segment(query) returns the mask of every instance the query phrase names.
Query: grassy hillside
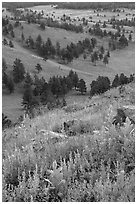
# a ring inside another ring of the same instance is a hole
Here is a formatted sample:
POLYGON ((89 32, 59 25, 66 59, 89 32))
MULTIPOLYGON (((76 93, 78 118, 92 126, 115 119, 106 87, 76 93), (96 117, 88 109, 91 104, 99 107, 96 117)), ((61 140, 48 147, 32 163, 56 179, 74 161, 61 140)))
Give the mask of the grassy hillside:
MULTIPOLYGON (((91 61, 90 54, 85 61, 81 55, 77 60, 74 58, 73 62, 67 65, 62 65, 58 64, 56 60, 50 60, 45 61, 34 53, 22 47, 21 38, 22 31, 26 39, 31 35, 34 40, 36 39, 39 34, 40 34, 44 42, 46 41, 49 36, 54 46, 57 41, 60 42, 61 48, 65 47, 72 42, 77 43, 80 39, 81 41, 87 37, 89 38, 94 37, 85 32, 83 33, 78 33, 67 31, 63 29, 56 28, 46 27, 45 31, 42 31, 37 24, 29 24, 25 22, 21 22, 23 29, 20 27, 14 28, 15 36, 13 40, 14 48, 9 48, 9 46, 2 46, 2 55, 5 59, 7 63, 8 67, 8 72, 11 73, 13 63, 16 58, 21 59, 24 65, 26 70, 31 72, 31 76, 36 73, 35 68, 36 64, 40 63, 43 69, 39 76, 42 76, 48 81, 50 77, 59 75, 60 76, 68 75, 71 68, 78 73, 79 78, 83 78, 86 83, 88 91, 90 90, 90 83, 94 80, 100 75, 105 76, 109 76, 110 80, 114 79, 115 74, 123 73, 128 76, 132 73, 134 73, 135 65, 135 47, 134 42, 129 43, 129 46, 121 50, 117 50, 110 53, 109 64, 106 66, 100 61, 97 62, 97 66, 94 66, 91 61)), ((37 7, 38 3, 32 5, 30 1, 29 4, 26 3, 26 5, 30 7, 36 5, 32 9, 40 10, 44 9, 45 15, 47 14, 50 16, 54 13, 55 17, 60 17, 64 14, 71 15, 72 19, 79 16, 80 18, 84 17, 87 18, 92 14, 94 22, 98 22, 98 20, 106 20, 106 21, 112 17, 114 13, 110 11, 103 11, 101 14, 101 18, 92 10, 86 10, 88 11, 83 10, 55 9, 49 5, 47 6, 38 6, 37 7), (102 17, 105 13, 106 17, 102 17)), ((21 112, 22 90, 18 89, 17 93, 15 88, 15 94, 8 95, 8 93, 3 92, 3 111, 14 121, 20 116, 21 112)), ((70 104, 74 101, 84 102, 83 96, 77 95, 70 92, 66 97, 67 103, 70 104)), ((106 48, 108 48, 108 39, 96 37, 98 42, 98 45, 102 45, 106 48)), ((120 16, 116 16, 116 19, 125 18, 127 13, 129 12, 133 15, 134 10, 125 9, 125 12, 120 12, 120 16)), ((16 2, 10 5, 20 7, 22 4, 16 2)), ((7 13, 8 17, 12 14, 8 11, 2 13, 4 17, 7 13)), ((134 27, 125 27, 124 25, 125 30, 134 30, 134 27)), ((107 30, 112 30, 112 26, 108 24, 107 30)), ((89 22, 89 26, 94 24, 93 22, 89 22)), ((26 6, 24 1, 21 6, 26 6)), ((133 16, 131 15, 127 17, 130 19, 133 16)), ((3 7, 7 7, 3 3, 3 7)), ((11 20, 14 25, 15 22, 11 20)), ((134 31, 133 33, 133 39, 134 37, 134 31)))
POLYGON ((72 42, 76 43, 77 42, 80 40, 84 40, 86 38, 84 37, 89 37, 89 34, 84 33, 80 33, 78 34, 74 32, 64 30, 64 29, 57 28, 53 28, 49 27, 46 26, 46 29, 43 31, 40 29, 38 24, 31 24, 31 26, 27 23, 26 22, 22 22, 23 27, 24 27, 23 31, 21 29, 17 28, 15 30, 15 35, 17 40, 21 40, 21 36, 22 32, 24 33, 25 38, 27 38, 31 35, 34 40, 36 39, 39 34, 40 34, 44 42, 46 42, 47 38, 50 38, 54 46, 58 40, 59 44, 60 42, 61 47, 65 47, 72 42))
MULTIPOLYGON (((43 77, 48 81, 50 77, 59 75, 60 76, 68 75, 70 69, 74 69, 78 74, 79 78, 83 78, 86 82, 88 90, 90 90, 90 83, 98 77, 98 75, 107 76, 112 80, 114 79, 115 74, 119 73, 119 74, 123 72, 124 73, 128 76, 132 73, 134 73, 135 61, 134 44, 129 45, 128 48, 127 48, 120 50, 111 52, 111 56, 109 64, 106 66, 101 62, 97 62, 97 66, 93 66, 92 62, 90 61, 90 57, 85 60, 84 60, 82 56, 77 60, 75 60, 70 64, 68 66, 62 65, 60 65, 57 63, 47 59, 46 63, 43 59, 37 57, 36 54, 29 51, 22 47, 16 42, 14 42, 14 48, 11 48, 7 46, 3 46, 2 49, 2 54, 3 56, 6 60, 8 67, 9 71, 13 69, 12 66, 15 59, 17 58, 21 59, 25 67, 26 71, 30 71, 32 75, 32 76, 36 73, 35 69, 36 63, 40 63, 43 69, 39 76, 43 77), (60 69, 59 70, 59 65, 62 68, 60 69)), ((3 93, 3 102, 2 107, 4 112, 12 121, 16 121, 17 119, 21 114, 21 108, 22 94, 20 91, 16 93, 11 95, 3 93)), ((70 104, 74 101, 80 100, 81 102, 83 101, 82 97, 75 94, 75 95, 69 97, 69 94, 66 98, 68 103, 70 104)))
POLYGON ((135 202, 135 173, 134 169, 135 161, 135 138, 134 127, 127 118, 126 122, 123 127, 118 128, 112 125, 113 118, 116 114, 118 108, 122 108, 128 117, 134 118, 135 91, 134 82, 125 86, 125 89, 121 95, 118 89, 113 89, 100 96, 95 96, 91 99, 86 100, 84 103, 77 102, 72 106, 68 106, 63 109, 57 109, 43 114, 33 119, 25 118, 21 125, 14 128, 8 129, 3 132, 3 201, 26 201, 39 201, 89 202, 111 202, 135 202), (67 131, 64 127, 64 122, 68 123, 72 125, 67 131))

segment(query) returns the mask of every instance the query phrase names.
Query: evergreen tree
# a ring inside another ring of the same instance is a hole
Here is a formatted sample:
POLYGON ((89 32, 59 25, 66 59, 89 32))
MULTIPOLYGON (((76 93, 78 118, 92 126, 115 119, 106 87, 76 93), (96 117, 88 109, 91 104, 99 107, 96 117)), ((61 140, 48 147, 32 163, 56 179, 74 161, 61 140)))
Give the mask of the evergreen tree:
POLYGON ((103 61, 103 62, 105 65, 108 64, 108 59, 107 55, 105 55, 103 61))
POLYGON ((14 60, 13 69, 13 79, 15 83, 19 83, 20 82, 24 79, 25 71, 24 65, 22 64, 21 60, 16 58, 15 62, 14 60))
POLYGON ((45 46, 47 50, 47 54, 50 55, 51 55, 51 50, 53 46, 50 38, 48 38, 46 42, 45 46))
POLYGON ((51 46, 51 49, 50 52, 53 59, 56 53, 55 47, 53 46, 51 46))
POLYGON ((39 74, 42 70, 42 68, 40 64, 38 63, 35 68, 39 74))
POLYGON ((112 83, 112 87, 116 87, 120 85, 120 80, 118 75, 119 74, 115 75, 115 77, 112 83))
POLYGON ((2 31, 3 35, 8 35, 9 33, 8 28, 7 30, 7 26, 4 26, 3 30, 2 31))
POLYGON ((33 91, 31 86, 28 86, 25 90, 23 95, 23 99, 22 104, 23 107, 27 112, 31 113, 34 107, 36 107, 39 103, 38 99, 37 98, 33 96, 33 91))
POLYGON ((121 46, 123 47, 128 46, 128 42, 127 39, 123 33, 119 40, 120 47, 121 46))
POLYGON ((103 54, 101 52, 99 55, 99 59, 102 60, 103 58, 103 54))
POLYGON ((54 95, 58 96, 62 94, 62 90, 61 83, 60 79, 57 77, 53 76, 49 81, 49 84, 51 91, 53 94, 54 95))
POLYGON ((66 83, 66 79, 64 77, 61 82, 62 91, 62 95, 63 95, 67 94, 68 90, 68 88, 66 83))
POLYGON ((107 53, 107 57, 110 57, 110 53, 108 49, 107 53))
POLYGON ((96 38, 91 38, 91 43, 93 48, 95 48, 96 44, 97 46, 97 42, 96 38))
POLYGON ((28 71, 25 76, 24 83, 24 87, 25 89, 33 84, 33 79, 31 77, 30 73, 28 71))
POLYGON ((34 49, 34 46, 35 44, 33 39, 30 35, 28 39, 26 39, 26 42, 27 46, 31 48, 32 49, 34 49))
POLYGON ((96 51, 94 51, 93 56, 93 61, 95 62, 95 66, 96 66, 96 62, 98 59, 98 55, 96 51))
POLYGON ((45 23, 43 22, 40 23, 40 28, 43 30, 45 30, 45 23))
POLYGON ((119 78, 120 84, 120 85, 127 84, 128 83, 128 79, 122 72, 119 78))
POLYGON ((40 34, 39 34, 36 39, 36 48, 39 50, 41 48, 42 42, 42 38, 40 34))
POLYGON ((75 72, 73 76, 73 84, 76 90, 76 88, 78 84, 79 80, 77 73, 75 72))
POLYGON ((95 94, 99 94, 103 93, 109 89, 110 87, 110 81, 108 77, 99 76, 96 81, 92 81, 91 86, 90 84, 91 88, 90 94, 91 96, 95 94))
POLYGON ((65 98, 63 98, 62 103, 63 107, 66 106, 67 106, 67 102, 66 102, 65 98))
POLYGON ((33 91, 33 94, 36 96, 40 96, 44 90, 43 89, 45 83, 45 79, 43 77, 39 79, 37 76, 38 75, 35 75, 35 79, 34 83, 35 87, 33 91))
POLYGON ((100 51, 103 55, 105 51, 103 46, 100 47, 100 51))
POLYGON ((4 37, 3 42, 3 44, 6 45, 8 45, 8 43, 6 39, 4 37))
POLYGON ((12 49, 14 46, 14 45, 11 40, 9 41, 9 45, 12 49))
POLYGON ((21 37, 22 43, 26 40, 25 39, 23 32, 22 31, 21 37))
POLYGON ((130 40, 128 41, 132 41, 132 36, 130 32, 128 39, 130 40))
POLYGON ((134 75, 132 74, 130 74, 129 81, 130 82, 134 81, 134 75))
POLYGON ((106 28, 106 22, 104 20, 103 27, 104 28, 106 28))
POLYGON ((51 94, 51 91, 49 90, 49 86, 47 82, 45 82, 42 87, 41 96, 40 94, 40 99, 42 104, 45 105, 47 104, 49 95, 51 94))
POLYGON ((70 76, 67 76, 66 79, 66 83, 68 90, 71 90, 73 87, 73 82, 70 76))
POLYGON ((80 90, 81 94, 85 93, 87 90, 86 84, 84 80, 82 79, 80 79, 77 86, 79 92, 80 90))
POLYGON ((58 42, 56 42, 56 52, 58 57, 60 57, 60 43, 58 42))

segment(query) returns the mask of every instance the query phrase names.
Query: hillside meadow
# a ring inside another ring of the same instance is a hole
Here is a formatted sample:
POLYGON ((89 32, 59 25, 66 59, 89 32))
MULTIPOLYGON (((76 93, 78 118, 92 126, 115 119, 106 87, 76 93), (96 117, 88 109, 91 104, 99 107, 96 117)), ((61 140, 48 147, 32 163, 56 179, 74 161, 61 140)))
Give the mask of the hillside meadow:
POLYGON ((82 103, 78 102, 73 106, 68 106, 63 109, 58 109, 43 113, 33 119, 29 119, 26 115, 23 122, 18 126, 8 129, 3 132, 3 187, 3 193, 2 198, 4 202, 8 201, 13 202, 82 202, 134 202, 135 200, 135 138, 134 125, 130 123, 129 117, 134 118, 134 82, 125 86, 124 92, 120 95, 118 88, 113 89, 100 96, 96 97, 82 103), (117 112, 117 108, 123 108, 126 113, 127 119, 123 126, 118 129, 112 124, 113 118, 117 112), (64 122, 68 123, 74 121, 69 133, 64 128, 64 122), (73 131, 73 135, 69 134, 73 131))
MULTIPOLYGON (((2 4, 11 9, 2 11, 2 59, 2 112, 2 155, 2 202, 135 202, 135 79, 135 12, 134 5, 129 3, 125 4, 125 8, 119 7, 119 9, 114 11, 110 9, 118 5, 118 3, 112 3, 107 10, 98 10, 97 4, 90 5, 87 10, 75 8, 82 8, 82 3, 77 5, 69 3, 65 4, 59 3, 60 9, 53 5, 43 5, 31 7, 31 5, 38 5, 38 3, 15 3, 8 3, 2 4), (45 17, 52 17, 49 27, 44 25, 45 30, 40 29, 40 24, 34 23, 41 21, 46 22, 45 17), (25 7, 22 12, 13 11, 13 8, 18 8, 20 5, 25 7), (35 43, 38 35, 42 37, 42 42, 35 43), (61 49, 54 47, 59 41, 61 49), (82 24, 83 32, 76 26, 82 24), (44 15, 41 14, 37 15, 36 11, 41 12, 43 9, 44 15), (13 66, 15 59, 17 59, 15 68, 13 72, 13 66), (21 76, 23 67, 19 60, 23 63, 25 70, 21 76), (95 81, 99 76, 104 76, 107 78, 99 77, 99 81, 95 81), (30 36, 34 39, 34 43, 32 43, 31 38, 27 40, 30 36), (75 9, 65 9, 70 6, 75 9), (93 5, 97 9, 90 9, 93 5), (47 82, 52 78, 49 83, 45 83, 44 78, 47 82), (104 29, 109 33, 104 34, 104 29), (85 86, 82 91, 80 86, 85 86), (52 22, 58 19, 58 23, 52 22), (37 79, 43 77, 42 81, 37 79), (24 9, 30 6, 29 10, 24 9), (25 35, 23 40, 22 32, 25 35), (22 13, 27 16, 22 17, 22 13), (72 70, 77 73, 70 72, 72 70)), ((83 1, 83 6, 88 7, 83 1)), ((100 3, 101 8, 105 8, 105 3, 102 7, 100 3)))

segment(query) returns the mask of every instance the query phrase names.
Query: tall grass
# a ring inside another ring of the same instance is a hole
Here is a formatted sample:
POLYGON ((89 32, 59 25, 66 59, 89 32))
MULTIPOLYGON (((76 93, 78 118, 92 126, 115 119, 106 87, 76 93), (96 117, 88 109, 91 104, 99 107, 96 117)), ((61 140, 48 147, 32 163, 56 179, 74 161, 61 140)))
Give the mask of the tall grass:
POLYGON ((128 118, 123 126, 118 128, 112 125, 112 119, 116 112, 117 105, 114 103, 109 104, 104 101, 102 104, 102 109, 100 103, 96 104, 96 109, 89 105, 82 110, 78 110, 74 112, 67 112, 64 110, 55 110, 33 119, 25 118, 21 125, 3 132, 3 166, 2 164, 3 183, 2 187, 3 191, 2 200, 10 202, 58 202, 62 201, 67 202, 135 202, 135 128, 128 118), (52 139, 52 131, 59 132, 63 132, 63 125, 64 121, 73 120, 71 119, 76 119, 76 125, 72 127, 75 134, 63 138, 56 141, 52 139), (40 130, 47 130, 45 132, 40 130))

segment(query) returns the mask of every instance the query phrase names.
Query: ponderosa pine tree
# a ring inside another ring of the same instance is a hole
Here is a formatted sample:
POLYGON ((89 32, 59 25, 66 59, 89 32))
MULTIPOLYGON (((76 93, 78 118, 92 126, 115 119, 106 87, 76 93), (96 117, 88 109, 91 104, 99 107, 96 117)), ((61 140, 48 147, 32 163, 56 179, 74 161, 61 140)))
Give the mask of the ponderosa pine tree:
POLYGON ((121 73, 119 78, 120 82, 120 85, 127 84, 128 82, 128 78, 122 73, 121 73))
POLYGON ((96 51, 94 51, 93 53, 92 60, 94 61, 91 61, 95 63, 95 67, 96 66, 96 62, 98 59, 98 55, 96 51))
POLYGON ((23 81, 25 73, 25 69, 23 64, 20 59, 16 58, 15 62, 14 60, 13 69, 13 79, 15 83, 19 83, 23 81))
POLYGON ((130 32, 128 39, 130 40, 128 41, 132 41, 132 36, 130 32))
POLYGON ((31 77, 30 73, 28 71, 25 76, 24 83, 24 87, 25 89, 33 84, 33 79, 31 77))
POLYGON ((107 55, 105 55, 103 61, 103 62, 105 65, 108 64, 108 59, 107 55))
POLYGON ((112 87, 116 87, 120 85, 120 80, 118 75, 119 74, 115 75, 115 77, 112 83, 112 87))
POLYGON ((43 22, 40 23, 40 28, 43 30, 45 30, 45 23, 43 22))
POLYGON ((42 70, 42 68, 40 64, 38 62, 35 68, 39 74, 42 70))
POLYGON ((79 75, 75 72, 73 76, 73 84, 75 88, 75 90, 78 85, 79 80, 78 76, 79 75))
POLYGON ((9 45, 12 49, 14 46, 14 45, 12 41, 10 39, 9 44, 9 45))
POLYGON ((91 43, 93 48, 95 48, 95 47, 97 43, 97 42, 96 38, 91 38, 91 43))
POLYGON ((56 42, 56 53, 59 58, 60 56, 60 43, 58 42, 56 42))
POLYGON ((25 90, 23 96, 23 98, 22 105, 24 109, 27 113, 31 114, 33 109, 38 105, 39 105, 39 100, 33 95, 33 91, 31 86, 28 86, 25 90))
POLYGON ((85 81, 82 79, 80 79, 77 86, 79 92, 81 92, 81 94, 86 93, 87 89, 85 81))
POLYGON ((99 59, 102 60, 103 58, 103 54, 101 53, 99 53, 99 59))
POLYGON ((108 49, 107 53, 107 57, 110 57, 110 53, 108 49))
POLYGON ((100 47, 100 51, 103 55, 105 51, 103 45, 100 47))
POLYGON ((22 31, 21 38, 22 44, 25 40, 24 33, 22 31))
POLYGON ((2 42, 3 42, 3 45, 8 45, 8 43, 5 37, 2 42))
POLYGON ((43 40, 42 42, 42 38, 40 34, 39 34, 36 39, 36 43, 35 44, 38 51, 39 51, 39 50, 41 47, 43 40))

